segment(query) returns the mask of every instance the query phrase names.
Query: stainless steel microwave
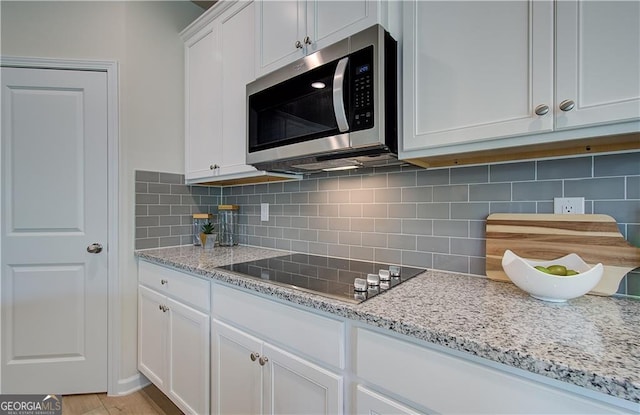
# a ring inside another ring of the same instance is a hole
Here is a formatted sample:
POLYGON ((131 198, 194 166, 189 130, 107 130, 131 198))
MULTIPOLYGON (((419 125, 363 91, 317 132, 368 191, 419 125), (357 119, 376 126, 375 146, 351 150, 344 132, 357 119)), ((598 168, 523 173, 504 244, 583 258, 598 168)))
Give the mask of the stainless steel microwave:
POLYGON ((397 71, 397 42, 380 25, 376 25, 298 60, 247 85, 247 162, 261 170, 292 172, 308 172, 385 164, 396 159, 398 138, 397 71))

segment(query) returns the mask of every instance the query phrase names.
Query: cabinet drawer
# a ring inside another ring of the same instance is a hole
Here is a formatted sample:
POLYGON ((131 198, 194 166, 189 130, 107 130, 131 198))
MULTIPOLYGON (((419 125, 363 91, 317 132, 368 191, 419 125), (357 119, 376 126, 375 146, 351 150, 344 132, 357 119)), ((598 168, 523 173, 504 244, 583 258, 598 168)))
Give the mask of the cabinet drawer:
POLYGON ((345 364, 344 322, 318 315, 285 305, 231 288, 213 283, 212 292, 213 315, 249 330, 258 336, 291 349, 297 353, 343 370, 345 364))
POLYGON ((183 302, 201 310, 206 311, 210 311, 210 282, 206 280, 161 266, 149 263, 145 261, 139 261, 139 283, 183 302))
POLYGON ((605 404, 601 404, 590 399, 487 366, 364 329, 358 328, 356 332, 356 373, 366 384, 374 384, 432 411, 440 413, 576 413, 586 414, 607 413, 625 413, 605 404), (460 399, 462 392, 465 399, 460 399))

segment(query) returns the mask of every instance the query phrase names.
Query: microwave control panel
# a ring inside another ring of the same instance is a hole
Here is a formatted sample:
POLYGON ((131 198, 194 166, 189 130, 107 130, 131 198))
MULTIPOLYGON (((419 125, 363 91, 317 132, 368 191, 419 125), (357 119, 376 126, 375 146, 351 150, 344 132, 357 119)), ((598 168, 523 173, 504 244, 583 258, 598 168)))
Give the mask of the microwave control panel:
POLYGON ((374 94, 373 59, 373 45, 354 53, 350 57, 351 93, 350 130, 355 131, 372 128, 374 125, 374 94))

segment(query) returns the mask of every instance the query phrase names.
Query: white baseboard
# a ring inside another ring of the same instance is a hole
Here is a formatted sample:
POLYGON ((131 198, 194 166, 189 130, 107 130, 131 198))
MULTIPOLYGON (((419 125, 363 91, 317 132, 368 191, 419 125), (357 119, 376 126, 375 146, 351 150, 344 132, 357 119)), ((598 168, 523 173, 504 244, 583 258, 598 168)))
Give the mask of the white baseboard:
POLYGON ((150 384, 150 382, 145 376, 139 373, 128 378, 119 380, 117 384, 117 391, 110 391, 109 396, 124 396, 142 389, 150 384))

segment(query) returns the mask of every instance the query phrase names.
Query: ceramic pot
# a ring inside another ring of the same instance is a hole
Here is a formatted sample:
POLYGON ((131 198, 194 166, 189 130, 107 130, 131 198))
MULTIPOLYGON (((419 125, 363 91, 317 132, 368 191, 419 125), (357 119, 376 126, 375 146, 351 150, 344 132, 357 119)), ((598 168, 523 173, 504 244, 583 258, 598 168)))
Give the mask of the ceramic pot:
POLYGON ((215 245, 217 238, 217 234, 210 234, 200 233, 201 246, 205 249, 212 249, 216 246, 215 245))

